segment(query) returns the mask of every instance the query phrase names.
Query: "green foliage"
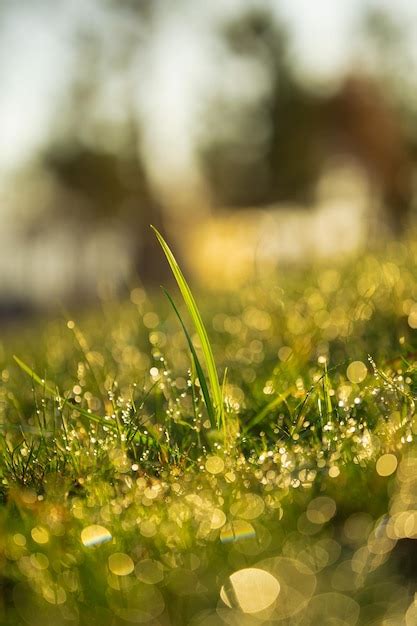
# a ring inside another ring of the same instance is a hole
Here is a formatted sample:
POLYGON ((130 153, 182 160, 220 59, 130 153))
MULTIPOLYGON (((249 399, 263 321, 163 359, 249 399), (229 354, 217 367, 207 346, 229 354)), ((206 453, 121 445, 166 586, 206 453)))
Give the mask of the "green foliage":
POLYGON ((199 309, 169 249, 164 248, 202 346, 197 346, 174 302, 136 287, 129 302, 103 302, 102 310, 83 316, 79 323, 53 320, 4 340, 0 347, 0 529, 0 623, 10 626, 76 625, 138 623, 200 626, 223 619, 232 624, 255 623, 321 624, 327 621, 357 623, 413 623, 415 612, 410 581, 413 574, 415 525, 416 417, 417 246, 391 243, 384 258, 368 255, 344 265, 290 271, 261 286, 248 282, 234 293, 198 293, 199 309), (268 590, 279 588, 281 593, 265 612, 257 611, 268 590), (239 593, 240 576, 249 576, 260 593, 239 593), (217 426, 216 411, 224 401, 227 436, 217 426), (217 371, 227 372, 220 387, 217 371))

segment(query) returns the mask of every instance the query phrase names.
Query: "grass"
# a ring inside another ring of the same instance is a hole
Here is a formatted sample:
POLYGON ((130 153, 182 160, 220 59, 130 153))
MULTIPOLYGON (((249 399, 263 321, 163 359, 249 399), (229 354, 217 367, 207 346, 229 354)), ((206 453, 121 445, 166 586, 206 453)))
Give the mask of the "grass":
POLYGON ((158 230, 152 227, 161 246, 166 256, 180 290, 190 316, 197 332, 206 364, 212 392, 213 400, 210 396, 206 379, 194 346, 180 315, 171 297, 165 289, 165 293, 169 300, 183 328, 192 357, 194 366, 196 370, 203 395, 207 411, 211 419, 213 426, 214 417, 216 422, 217 428, 219 428, 223 419, 224 407, 223 396, 218 377, 215 360, 207 332, 200 313, 192 293, 176 260, 170 248, 158 230))
POLYGON ((413 602, 417 528, 415 399, 417 387, 416 345, 417 309, 417 244, 392 242, 383 257, 369 254, 337 266, 294 269, 280 273, 268 284, 248 284, 237 293, 204 293, 194 297, 166 242, 156 233, 184 300, 179 306, 170 290, 168 298, 135 287, 128 302, 102 302, 102 308, 77 320, 53 320, 3 341, 0 352, 1 538, 0 623, 9 625, 130 624, 210 626, 214 624, 334 624, 395 625, 416 623, 417 610, 413 602), (222 386, 219 375, 228 372, 222 386))

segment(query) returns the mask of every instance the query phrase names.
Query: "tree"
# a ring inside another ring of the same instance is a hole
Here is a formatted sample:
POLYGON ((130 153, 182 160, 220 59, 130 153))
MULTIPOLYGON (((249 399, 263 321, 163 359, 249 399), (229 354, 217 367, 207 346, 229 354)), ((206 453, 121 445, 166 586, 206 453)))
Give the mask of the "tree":
POLYGON ((61 216, 83 223, 86 229, 94 229, 96 224, 110 221, 117 222, 125 233, 126 241, 133 251, 135 269, 144 282, 154 282, 167 274, 150 229, 150 223, 162 228, 162 208, 150 184, 142 154, 140 121, 134 102, 132 77, 135 56, 142 43, 144 24, 150 21, 150 3, 131 2, 126 4, 109 3, 111 13, 106 25, 86 24, 78 30, 75 37, 74 73, 64 102, 58 103, 55 123, 50 143, 41 155, 42 168, 55 180, 56 200, 52 203, 53 215, 49 212, 44 218, 59 220, 61 216), (120 117, 116 122, 102 113, 106 103, 106 88, 117 78, 119 87, 118 98, 120 117), (109 26, 112 30, 112 37, 109 41, 109 26))
POLYGON ((246 101, 215 96, 207 117, 210 129, 226 129, 203 138, 200 155, 217 204, 237 206, 249 206, 282 202, 312 203, 317 182, 331 159, 340 156, 348 156, 360 162, 375 190, 381 197, 386 213, 386 221, 394 232, 402 232, 413 200, 413 155, 411 138, 404 127, 397 111, 378 82, 361 74, 346 76, 334 93, 316 92, 298 80, 287 53, 288 43, 285 31, 268 10, 259 9, 247 12, 221 29, 218 36, 225 42, 226 53, 256 65, 259 73, 267 78, 267 87, 262 90, 255 81, 253 97, 246 101))

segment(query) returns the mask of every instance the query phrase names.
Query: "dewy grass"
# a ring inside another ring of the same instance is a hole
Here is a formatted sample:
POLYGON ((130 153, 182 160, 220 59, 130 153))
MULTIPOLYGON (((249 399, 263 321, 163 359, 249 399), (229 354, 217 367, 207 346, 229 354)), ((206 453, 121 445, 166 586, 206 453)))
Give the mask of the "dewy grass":
POLYGON ((202 296, 199 311, 214 339, 217 372, 228 372, 221 388, 227 412, 227 443, 216 429, 215 397, 204 352, 194 346, 178 309, 166 311, 162 297, 151 301, 139 286, 126 302, 103 301, 103 309, 82 317, 83 336, 69 332, 75 323, 47 319, 37 331, 0 340, 0 624, 6 626, 111 626, 137 623, 158 626, 193 626, 258 624, 369 626, 373 624, 417 624, 417 607, 414 600, 417 526, 417 422, 414 405, 417 395, 417 246, 413 244, 390 245, 383 259, 369 255, 344 265, 278 273, 265 287, 248 283, 232 293, 202 296))
MULTIPOLYGON (((67 402, 68 399, 61 396, 58 389, 54 389, 43 379, 31 368, 18 357, 13 354, 13 358, 21 370, 30 376, 30 377, 43 391, 48 393, 52 399, 54 399, 58 403, 61 413, 67 402)), ((89 420, 98 424, 104 424, 103 418, 95 414, 90 410, 85 410, 81 407, 77 407, 77 410, 81 415, 89 420)), ((116 427, 111 423, 106 426, 111 429, 116 427)))
POLYGON ((224 413, 223 396, 218 376, 213 353, 206 329, 203 322, 200 312, 190 289, 178 264, 170 248, 162 236, 156 228, 152 226, 158 240, 165 254, 179 288, 188 311, 193 322, 197 333, 199 337, 207 369, 213 399, 213 403, 209 396, 204 375, 193 345, 180 316, 171 298, 169 299, 176 313, 180 320, 186 336, 196 366, 197 374, 199 378, 208 412, 214 413, 218 429, 222 424, 224 413))

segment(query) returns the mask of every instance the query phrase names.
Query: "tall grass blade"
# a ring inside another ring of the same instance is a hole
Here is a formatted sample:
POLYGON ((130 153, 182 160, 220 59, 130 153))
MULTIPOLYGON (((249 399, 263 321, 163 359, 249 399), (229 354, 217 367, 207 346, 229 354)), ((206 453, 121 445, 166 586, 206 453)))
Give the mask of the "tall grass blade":
POLYGON ((227 434, 226 423, 225 414, 225 410, 226 388, 228 370, 227 367, 225 367, 221 391, 222 397, 222 412, 220 417, 221 419, 223 431, 224 440, 226 443, 227 434))
POLYGON ((200 385, 207 411, 212 425, 215 418, 215 414, 206 379, 202 368, 193 344, 188 332, 177 308, 169 293, 163 288, 162 288, 173 309, 177 316, 182 327, 193 359, 196 372, 200 385))
POLYGON ((176 260, 170 248, 162 236, 156 228, 151 226, 164 252, 175 278, 189 313, 193 321, 197 333, 201 342, 201 346, 205 361, 213 399, 214 410, 216 417, 217 427, 219 427, 223 416, 223 411, 222 392, 218 377, 213 354, 209 339, 197 305, 190 289, 176 260))

